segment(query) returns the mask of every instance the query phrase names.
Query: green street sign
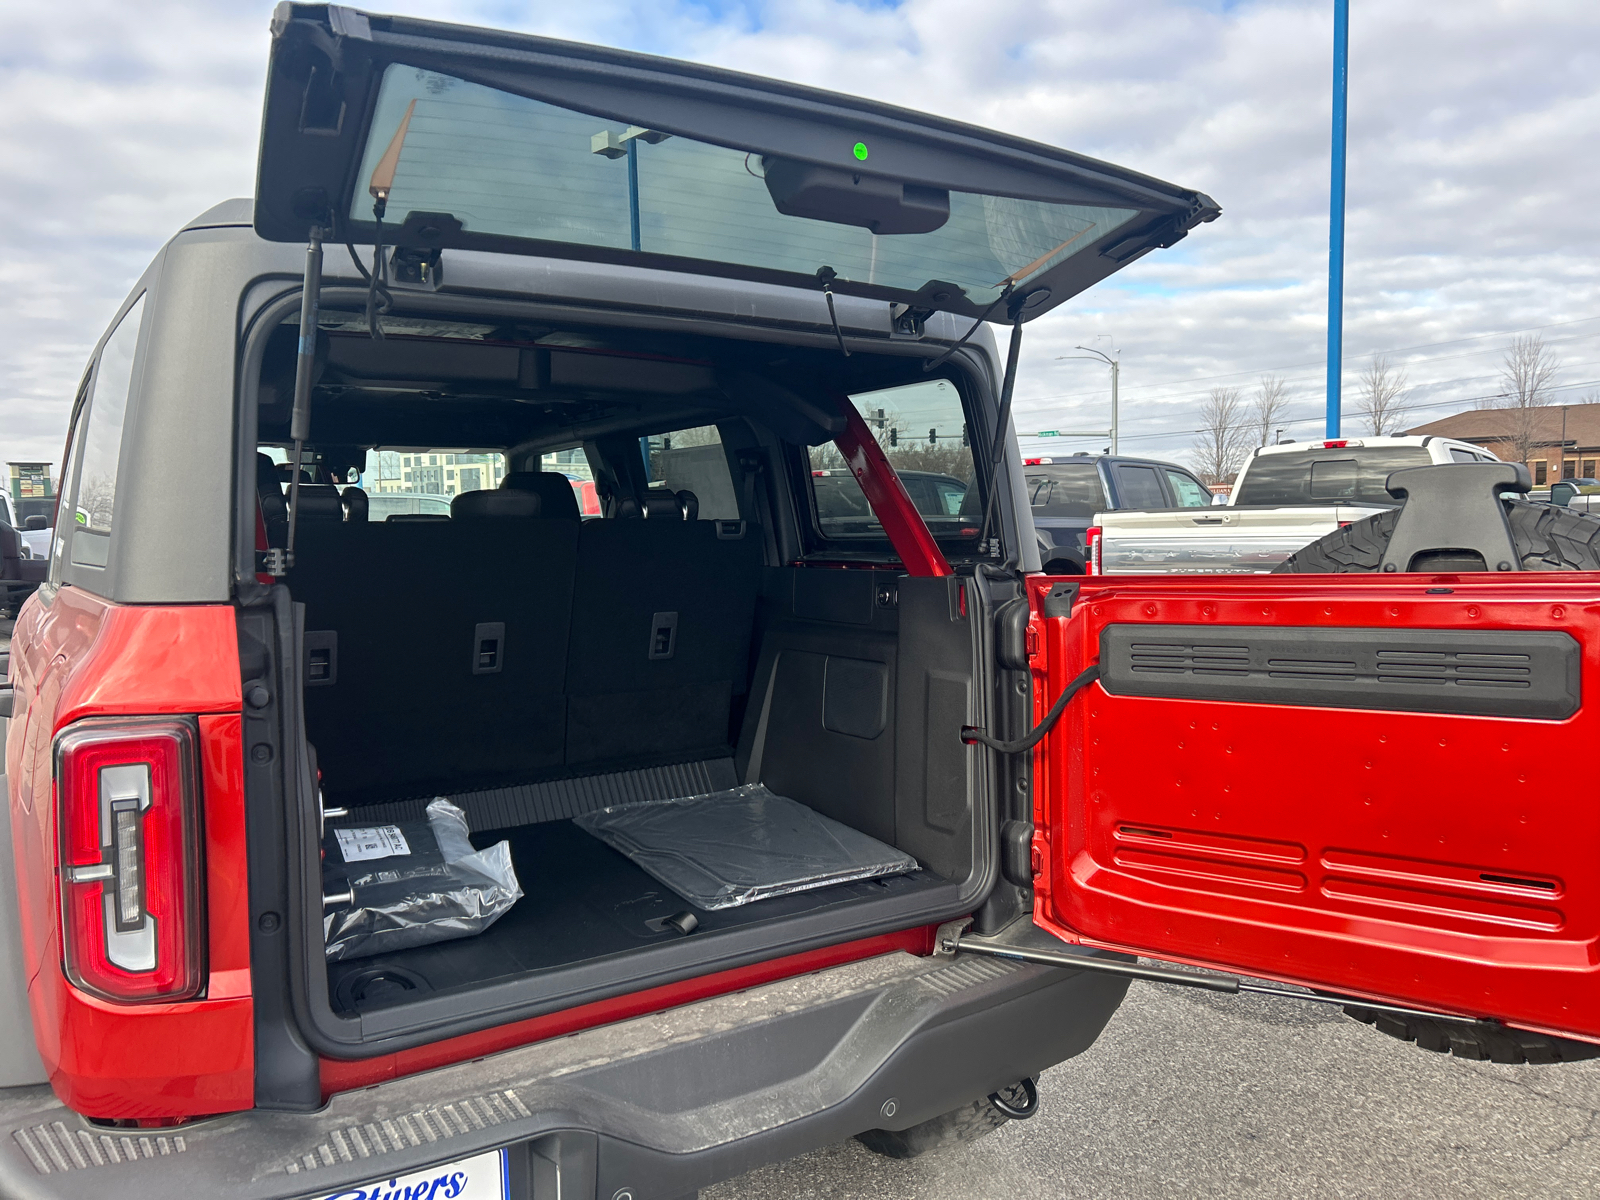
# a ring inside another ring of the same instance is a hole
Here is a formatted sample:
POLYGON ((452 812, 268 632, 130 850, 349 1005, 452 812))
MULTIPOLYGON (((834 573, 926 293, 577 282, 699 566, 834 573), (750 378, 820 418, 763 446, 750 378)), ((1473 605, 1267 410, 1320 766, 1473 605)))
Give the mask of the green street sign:
POLYGON ((1039 432, 1034 436, 1042 438, 1059 436, 1058 430, 1044 430, 1039 432))

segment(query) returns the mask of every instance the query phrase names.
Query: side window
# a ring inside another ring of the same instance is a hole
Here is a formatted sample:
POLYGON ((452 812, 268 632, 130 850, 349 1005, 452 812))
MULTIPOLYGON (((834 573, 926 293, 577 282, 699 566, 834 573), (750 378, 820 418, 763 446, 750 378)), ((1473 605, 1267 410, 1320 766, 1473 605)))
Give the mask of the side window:
POLYGON ((739 520, 739 506, 723 443, 715 426, 700 426, 642 438, 649 486, 677 492, 686 490, 694 494, 698 504, 698 518, 702 520, 739 520))
POLYGON ((95 372, 79 458, 78 475, 72 510, 71 560, 74 564, 102 567, 108 562, 118 479, 118 462, 144 303, 143 295, 123 317, 103 347, 95 372))
POLYGON ((53 585, 60 585, 65 543, 71 533, 72 523, 69 514, 73 511, 74 493, 74 472, 79 458, 87 408, 88 384, 86 380, 74 404, 73 419, 69 428, 59 479, 60 494, 57 499, 49 555, 48 582, 53 585))
POLYGON ((1165 473, 1180 507, 1209 507, 1212 503, 1212 494, 1196 479, 1182 471, 1167 469, 1165 473))
MULTIPOLYGON (((936 537, 977 537, 978 496, 973 488, 973 461, 960 394, 953 382, 933 379, 874 392, 855 394, 851 398, 905 487, 910 499, 936 537)), ((856 480, 836 447, 830 443, 809 448, 813 494, 819 530, 826 538, 885 536, 856 480)))
POLYGON ((1167 507, 1167 501, 1160 485, 1156 470, 1149 466, 1117 465, 1116 470, 1122 507, 1136 509, 1159 509, 1167 507))
POLYGON ((1468 451, 1452 447, 1450 451, 1452 461, 1457 463, 1478 461, 1478 456, 1468 451))

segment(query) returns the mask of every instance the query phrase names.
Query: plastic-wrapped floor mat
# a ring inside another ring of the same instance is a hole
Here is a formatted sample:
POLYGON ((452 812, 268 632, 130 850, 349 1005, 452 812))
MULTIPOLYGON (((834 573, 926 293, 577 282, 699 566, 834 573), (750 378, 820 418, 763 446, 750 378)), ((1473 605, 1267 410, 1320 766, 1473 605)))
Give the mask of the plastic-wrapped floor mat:
POLYGON ((697 907, 710 911, 855 880, 917 871, 918 863, 910 856, 758 784, 698 796, 609 807, 574 819, 577 825, 602 840, 697 907))
POLYGON ((326 955, 332 961, 382 954, 482 933, 522 896, 506 840, 478 852, 470 844, 468 824, 461 809, 441 797, 427 804, 426 820, 386 825, 327 829, 324 842, 324 890, 331 895, 347 895, 352 898, 327 910, 324 916, 326 955))

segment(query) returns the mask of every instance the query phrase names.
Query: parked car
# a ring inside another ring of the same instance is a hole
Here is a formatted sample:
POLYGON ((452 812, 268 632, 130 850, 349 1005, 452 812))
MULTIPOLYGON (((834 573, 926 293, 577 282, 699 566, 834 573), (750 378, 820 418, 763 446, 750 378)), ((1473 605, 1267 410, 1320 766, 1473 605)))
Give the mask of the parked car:
POLYGON ((1219 213, 1210 198, 1110 164, 889 105, 649 56, 324 6, 282 4, 275 15, 256 196, 202 213, 161 250, 97 345, 70 420, 59 550, 12 638, 6 772, 13 854, 0 855, 0 1002, 30 1017, 0 1026, 0 1194, 26 1196, 669 1198, 849 1135, 901 1157, 969 1140, 1037 1108, 1036 1074, 1092 1045, 1135 977, 1252 987, 1138 964, 1137 955, 1303 984, 1404 1036, 1504 1060, 1581 1058, 1600 1041, 1595 807, 1560 774, 1596 734, 1600 708, 1578 683, 1600 640, 1591 585, 1545 574, 1331 581, 1104 580, 1042 575, 1016 444, 1001 429, 1005 368, 984 318, 1024 324, 1219 213), (478 841, 436 851, 446 866, 495 852, 523 895, 472 937, 330 959, 325 922, 396 879, 433 796, 465 815, 478 841), (503 484, 454 496, 449 521, 374 522, 357 489, 312 480, 286 497, 270 447, 339 467, 380 446, 438 444, 505 452, 503 484), (970 449, 973 482, 953 517, 919 512, 853 396, 970 449), (709 517, 687 487, 654 486, 643 442, 695 446, 738 514, 709 517), (830 443, 852 468, 877 528, 826 526, 811 454, 830 443), (539 462, 581 446, 608 516, 582 521, 570 481, 539 462), (657 858, 577 822, 641 813, 657 858), (680 813, 725 793, 732 820, 688 832, 680 813), (373 870, 325 889, 324 856, 373 870))
MULTIPOLYGON (((839 532, 858 532, 881 531, 882 526, 851 473, 842 469, 818 469, 811 472, 818 519, 824 527, 839 532)), ((932 519, 941 527, 948 526, 962 517, 969 486, 965 481, 945 473, 905 470, 897 473, 917 511, 926 518, 932 519)), ((970 525, 973 514, 969 512, 966 520, 970 525)))
POLYGON ((367 499, 370 521, 384 521, 393 517, 436 516, 448 518, 451 507, 450 496, 419 493, 371 493, 367 499))
POLYGON ((1213 499, 1210 489, 1185 468, 1157 460, 1081 454, 1071 456, 1024 459, 1025 478, 1034 524, 1039 536, 1044 569, 1051 574, 1083 574, 1088 560, 1087 533, 1098 513, 1111 510, 1162 510, 1211 506, 1213 499))
POLYGON ((1393 471, 1415 466, 1499 461, 1479 446, 1440 437, 1402 436, 1326 440, 1303 444, 1292 443, 1258 448, 1245 462, 1234 483, 1228 504, 1202 513, 1108 511, 1096 517, 1094 569, 1097 573, 1261 573, 1275 571, 1290 555, 1332 532, 1400 504, 1384 486, 1393 471))

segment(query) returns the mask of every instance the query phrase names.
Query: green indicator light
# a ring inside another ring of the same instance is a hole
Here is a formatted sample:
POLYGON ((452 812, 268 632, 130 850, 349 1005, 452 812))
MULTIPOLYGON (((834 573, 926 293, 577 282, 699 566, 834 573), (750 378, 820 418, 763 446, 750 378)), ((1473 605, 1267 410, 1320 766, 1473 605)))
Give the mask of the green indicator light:
POLYGON ((867 146, 862 142, 857 142, 853 148, 853 153, 855 158, 860 161, 865 161, 868 157, 869 152, 867 146))

